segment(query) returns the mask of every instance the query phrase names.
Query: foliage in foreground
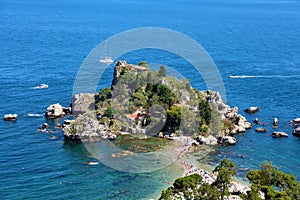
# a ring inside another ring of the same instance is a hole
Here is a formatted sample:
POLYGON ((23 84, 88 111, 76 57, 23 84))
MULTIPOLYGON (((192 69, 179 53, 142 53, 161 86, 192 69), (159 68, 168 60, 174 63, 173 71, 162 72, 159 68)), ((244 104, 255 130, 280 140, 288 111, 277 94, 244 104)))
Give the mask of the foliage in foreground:
POLYGON ((247 174, 247 178, 252 184, 251 191, 248 196, 244 196, 244 199, 258 199, 258 191, 262 192, 265 196, 265 199, 280 199, 289 200, 300 199, 300 183, 296 179, 295 175, 286 173, 279 170, 277 167, 273 166, 271 162, 264 162, 260 167, 260 169, 256 170, 250 170, 247 174))
MULTIPOLYGON (((236 174, 235 165, 236 164, 227 159, 223 159, 219 165, 213 170, 218 173, 216 181, 212 185, 200 181, 203 179, 194 174, 189 176, 176 179, 173 185, 162 192, 160 199, 162 200, 179 199, 183 196, 187 199, 197 199, 201 200, 204 199, 215 200, 224 199, 224 197, 230 195, 228 189, 232 177, 236 174)), ((300 199, 300 183, 298 182, 293 174, 288 174, 279 170, 279 169, 273 166, 271 162, 264 162, 260 167, 260 169, 255 170, 251 170, 247 173, 247 177, 251 184, 251 191, 246 194, 240 194, 240 198, 247 200, 262 200, 261 196, 268 200, 289 200, 300 199)))
POLYGON ((236 174, 235 163, 234 163, 227 159, 223 159, 219 165, 213 171, 218 173, 216 181, 212 184, 202 183, 202 177, 198 174, 194 174, 184 177, 176 179, 172 187, 170 187, 166 190, 162 191, 162 194, 160 198, 162 200, 173 199, 171 198, 182 194, 187 199, 216 199, 224 199, 224 196, 228 194, 228 189, 232 176, 236 174))

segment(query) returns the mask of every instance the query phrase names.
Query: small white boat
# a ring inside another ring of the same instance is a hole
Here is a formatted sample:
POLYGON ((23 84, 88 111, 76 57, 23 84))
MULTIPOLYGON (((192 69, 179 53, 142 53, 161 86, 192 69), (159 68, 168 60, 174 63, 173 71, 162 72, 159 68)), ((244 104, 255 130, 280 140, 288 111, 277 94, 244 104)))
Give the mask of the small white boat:
POLYGON ((105 63, 109 64, 114 62, 112 58, 107 56, 103 59, 100 59, 99 62, 104 63, 105 63))
POLYGON ((104 51, 101 57, 103 58, 104 56, 104 59, 100 59, 99 62, 103 63, 110 64, 114 62, 112 58, 113 57, 106 56, 107 54, 107 44, 108 46, 107 42, 107 40, 104 45, 104 51))
POLYGON ((43 89, 48 88, 48 85, 46 84, 42 84, 33 88, 36 89, 43 89))
POLYGON ((84 165, 98 165, 100 163, 96 161, 86 161, 88 162, 83 162, 84 165))

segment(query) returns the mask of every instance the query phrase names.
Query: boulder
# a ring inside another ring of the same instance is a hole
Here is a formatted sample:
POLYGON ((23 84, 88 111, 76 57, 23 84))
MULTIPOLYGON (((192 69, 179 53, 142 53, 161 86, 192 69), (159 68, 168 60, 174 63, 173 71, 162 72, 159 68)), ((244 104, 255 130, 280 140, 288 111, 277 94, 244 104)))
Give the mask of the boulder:
POLYGON ((299 128, 294 129, 292 133, 294 136, 299 137, 300 137, 300 127, 297 127, 299 128))
POLYGON ((65 141, 81 141, 81 139, 79 135, 78 134, 74 134, 67 132, 64 131, 64 137, 65 141))
POLYGON ((63 125, 69 125, 73 122, 75 121, 73 120, 64 120, 63 123, 63 125))
POLYGON ((245 129, 251 129, 252 128, 252 124, 249 122, 245 122, 244 125, 245 129))
POLYGON ((236 138, 230 136, 226 136, 220 139, 222 140, 220 142, 225 145, 232 145, 236 144, 236 138))
POLYGON ((163 132, 159 132, 157 136, 160 138, 163 138, 164 136, 163 132))
POLYGON ((279 123, 278 118, 274 118, 273 122, 273 126, 278 126, 279 123))
POLYGON ((201 144, 209 145, 214 146, 218 144, 218 140, 213 136, 211 135, 207 137, 207 138, 203 136, 198 136, 197 141, 198 142, 201 144))
POLYGON ((241 125, 239 127, 238 125, 237 132, 240 133, 245 133, 246 131, 245 126, 241 125))
POLYGON ((207 142, 207 138, 206 138, 203 136, 199 136, 198 135, 197 140, 200 144, 206 144, 207 142))
POLYGON ((210 135, 207 137, 208 143, 208 144, 214 146, 218 144, 218 142, 217 138, 213 137, 215 136, 210 135))
POLYGON ((195 139, 192 143, 192 146, 197 146, 201 144, 196 140, 195 139))
POLYGON ((262 133, 266 133, 268 131, 264 128, 260 127, 258 129, 257 127, 255 131, 258 132, 262 133))
POLYGON ((219 112, 222 113, 228 113, 226 112, 230 111, 230 107, 223 102, 218 102, 218 106, 217 104, 219 112))
POLYGON ((255 118, 254 123, 257 124, 262 124, 258 118, 255 118))
POLYGON ((58 103, 54 104, 53 104, 48 107, 45 113, 45 117, 50 118, 57 118, 65 116, 65 112, 63 111, 63 107, 58 103))
POLYGON ((64 107, 62 108, 64 113, 68 115, 72 114, 72 108, 70 107, 64 107))
POLYGON ((257 107, 250 107, 244 110, 244 111, 249 114, 251 114, 255 113, 261 109, 257 107))
POLYGON ((118 137, 114 134, 109 134, 108 137, 109 140, 114 140, 118 137))
POLYGON ((294 119, 290 122, 295 123, 300 123, 300 118, 295 118, 297 119, 294 119))
POLYGON ((269 136, 271 136, 275 138, 288 137, 288 134, 287 134, 283 132, 274 132, 269 136))
POLYGON ((235 121, 238 116, 237 113, 233 112, 230 112, 226 114, 225 117, 231 121, 235 121))
POLYGON ((232 126, 234 127, 230 127, 229 131, 231 135, 234 135, 238 133, 238 126, 236 125, 232 126))
POLYGON ((42 129, 44 129, 48 128, 49 125, 47 123, 43 123, 41 126, 42 129))
POLYGON ((232 108, 231 112, 236 113, 238 113, 238 107, 233 107, 235 108, 232 108))
POLYGON ((60 129, 62 128, 62 125, 59 123, 55 125, 55 128, 60 129))
POLYGON ((18 117, 18 115, 16 114, 5 114, 3 118, 3 120, 8 121, 16 121, 18 117))

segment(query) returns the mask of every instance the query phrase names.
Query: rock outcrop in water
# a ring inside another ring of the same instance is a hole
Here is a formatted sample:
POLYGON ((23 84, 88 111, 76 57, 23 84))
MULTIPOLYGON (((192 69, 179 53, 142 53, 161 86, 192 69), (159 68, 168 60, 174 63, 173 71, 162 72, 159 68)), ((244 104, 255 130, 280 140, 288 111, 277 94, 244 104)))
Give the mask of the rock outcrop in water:
POLYGON ((96 119, 84 116, 85 115, 78 115, 78 117, 73 121, 69 124, 67 125, 63 128, 65 140, 77 141, 81 141, 85 142, 88 141, 92 142, 94 141, 98 141, 102 139, 115 139, 116 135, 111 133, 111 130, 107 129, 104 125, 98 123, 100 122, 96 119))
POLYGON ((258 132, 262 133, 266 133, 267 131, 265 128, 259 127, 258 128, 257 127, 255 131, 258 132))
POLYGON ((62 106, 58 103, 54 104, 52 104, 46 109, 45 113, 45 117, 48 118, 58 118, 63 117, 67 114, 71 114, 71 108, 69 107, 64 107, 62 106))
POLYGON ((292 125, 293 128, 297 128, 300 127, 300 118, 297 118, 291 121, 292 125))
POLYGON ((273 132, 270 136, 274 137, 272 138, 277 138, 288 137, 288 134, 287 134, 283 132, 273 132))
POLYGON ((294 136, 299 137, 300 137, 300 127, 297 128, 292 131, 292 132, 294 136))
POLYGON ((291 121, 291 122, 297 124, 295 123, 300 123, 300 118, 296 118, 291 121))
POLYGON ((273 122, 273 126, 278 126, 279 125, 279 121, 278 118, 274 118, 273 122))
POLYGON ((237 141, 236 138, 235 138, 231 136, 226 136, 222 138, 220 138, 219 142, 224 145, 232 145, 236 144, 237 141))
POLYGON ((261 109, 257 107, 250 107, 244 110, 244 111, 249 114, 252 114, 257 112, 261 109))
POLYGON ((16 121, 18 119, 18 115, 16 114, 5 114, 3 118, 3 120, 8 121, 16 121))
POLYGON ((292 126, 294 129, 292 132, 293 135, 297 137, 300 137, 300 118, 296 118, 291 121, 292 125, 292 126))

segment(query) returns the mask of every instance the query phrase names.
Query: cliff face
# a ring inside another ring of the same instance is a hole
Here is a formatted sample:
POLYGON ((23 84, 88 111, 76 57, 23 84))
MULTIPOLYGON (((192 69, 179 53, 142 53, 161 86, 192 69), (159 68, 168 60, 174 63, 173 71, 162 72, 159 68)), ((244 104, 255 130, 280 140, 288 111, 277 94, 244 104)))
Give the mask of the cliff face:
POLYGON ((177 135, 204 136, 212 135, 216 137, 223 137, 227 135, 232 135, 244 131, 251 126, 244 117, 238 114, 238 109, 228 107, 217 92, 209 91, 205 91, 201 92, 191 87, 188 79, 179 80, 174 77, 167 77, 163 65, 159 71, 150 71, 146 63, 141 66, 126 63, 126 61, 118 61, 114 69, 114 73, 111 88, 105 88, 95 95, 80 94, 73 97, 73 104, 75 115, 78 114, 72 129, 66 129, 66 138, 73 138, 75 133, 77 138, 88 140, 89 136, 94 140, 97 138, 115 138, 114 135, 126 132, 133 134, 153 135, 157 134, 161 137, 168 137, 177 135))
POLYGON ((134 76, 136 76, 138 73, 143 71, 148 72, 149 70, 149 68, 142 66, 135 65, 131 64, 127 64, 127 63, 128 62, 119 60, 116 64, 114 71, 113 78, 111 86, 111 90, 114 90, 118 83, 120 79, 120 77, 126 73, 127 74, 131 74, 134 76))

